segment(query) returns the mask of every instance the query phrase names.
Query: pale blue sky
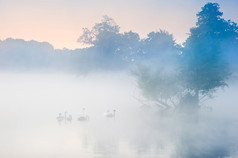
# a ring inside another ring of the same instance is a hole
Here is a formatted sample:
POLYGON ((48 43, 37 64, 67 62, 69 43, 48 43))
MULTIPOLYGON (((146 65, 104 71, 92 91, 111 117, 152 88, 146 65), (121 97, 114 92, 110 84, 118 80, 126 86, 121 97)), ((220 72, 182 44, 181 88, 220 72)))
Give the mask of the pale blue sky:
POLYGON ((80 47, 80 44, 76 42, 77 38, 81 35, 83 27, 92 27, 95 22, 99 22, 103 15, 107 15, 113 18, 121 28, 122 32, 131 30, 139 33, 141 37, 145 37, 149 32, 164 29, 174 34, 175 39, 179 42, 183 42, 186 38, 190 28, 195 25, 196 19, 196 13, 200 10, 202 6, 208 2, 215 2, 219 3, 226 19, 230 19, 233 21, 238 22, 238 0, 174 0, 93 0, 0 0, 0 39, 5 40, 3 39, 10 37, 17 38, 21 38, 28 40, 48 41, 56 48, 64 48, 62 47, 73 48, 80 47))

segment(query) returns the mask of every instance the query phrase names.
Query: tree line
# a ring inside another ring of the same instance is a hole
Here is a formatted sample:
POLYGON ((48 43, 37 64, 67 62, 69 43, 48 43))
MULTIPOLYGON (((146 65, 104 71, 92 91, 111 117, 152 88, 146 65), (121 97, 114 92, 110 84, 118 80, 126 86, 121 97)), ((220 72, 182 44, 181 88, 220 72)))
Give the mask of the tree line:
POLYGON ((70 50, 68 49, 56 50, 48 43, 41 43, 34 41, 29 41, 9 39, 0 42, 0 69, 21 69, 25 70, 30 69, 40 69, 51 68, 59 70, 78 72, 88 72, 92 70, 119 70, 130 69, 137 80, 139 88, 140 88, 144 97, 154 101, 155 105, 163 109, 168 109, 173 107, 188 108, 187 105, 193 103, 194 106, 189 106, 190 109, 199 108, 200 104, 210 98, 217 88, 227 86, 227 79, 233 74, 238 72, 238 65, 236 64, 238 60, 238 25, 230 20, 226 20, 222 17, 223 13, 220 10, 219 4, 215 3, 206 3, 197 15, 197 19, 196 26, 190 29, 189 38, 182 44, 178 44, 170 33, 164 30, 149 33, 146 38, 141 39, 138 33, 132 31, 126 32, 120 32, 120 28, 113 19, 107 16, 103 16, 102 20, 91 28, 83 28, 83 34, 78 38, 78 42, 86 45, 88 47, 81 49, 70 50))

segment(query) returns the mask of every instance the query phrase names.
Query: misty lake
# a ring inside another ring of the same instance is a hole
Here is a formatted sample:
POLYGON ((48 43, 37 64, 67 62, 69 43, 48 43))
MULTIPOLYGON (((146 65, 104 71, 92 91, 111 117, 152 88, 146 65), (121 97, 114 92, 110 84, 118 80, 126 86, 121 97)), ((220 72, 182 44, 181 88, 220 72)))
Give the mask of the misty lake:
MULTIPOLYGON (((130 75, 122 72, 123 73, 97 73, 93 75, 84 75, 78 76, 59 73, 52 74, 28 73, 0 73, 0 124, 1 128, 0 133, 0 157, 5 158, 64 158, 68 157, 75 158, 134 158, 154 158, 159 157, 166 158, 179 157, 190 150, 200 149, 207 152, 214 151, 218 153, 223 151, 223 144, 228 147, 230 140, 237 140, 236 132, 238 127, 236 123, 238 119, 236 114, 238 101, 234 93, 236 88, 232 88, 217 93, 217 98, 208 103, 216 105, 211 112, 208 110, 204 110, 203 119, 195 125, 190 126, 188 122, 182 124, 175 119, 169 118, 157 117, 158 113, 153 110, 141 108, 140 104, 135 98, 139 93, 136 87, 136 83, 130 75), (73 116, 72 122, 64 122, 58 123, 56 118, 61 112, 64 116, 65 111, 73 116), (77 114, 82 112, 82 108, 86 108, 84 112, 90 117, 87 121, 78 121, 76 118, 77 114), (116 110, 115 118, 108 118, 103 115, 107 110, 112 110, 116 110), (223 106, 226 103, 225 112, 223 106), (197 130, 201 128, 202 126, 204 130, 197 130)), ((232 145, 224 152, 230 155, 235 155, 237 150, 229 150, 236 148, 237 144, 231 143, 232 145)))

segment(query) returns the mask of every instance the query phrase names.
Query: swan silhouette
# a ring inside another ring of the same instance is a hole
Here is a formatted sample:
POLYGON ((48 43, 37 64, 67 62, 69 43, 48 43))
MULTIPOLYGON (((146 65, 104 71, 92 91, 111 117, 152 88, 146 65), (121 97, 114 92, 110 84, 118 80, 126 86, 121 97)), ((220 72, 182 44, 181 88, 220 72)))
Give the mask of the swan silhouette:
POLYGON ((112 112, 108 110, 104 113, 104 117, 105 116, 109 118, 115 118, 116 114, 115 116, 116 110, 113 110, 112 112))
POLYGON ((66 117, 66 120, 70 122, 72 121, 72 115, 70 115, 66 117))
POLYGON ((85 108, 83 108, 83 112, 77 115, 77 120, 80 121, 85 121, 89 120, 89 116, 85 114, 85 108))
POLYGON ((61 115, 63 114, 59 113, 59 116, 56 117, 57 120, 60 124, 65 118, 61 115))
POLYGON ((56 118, 59 123, 62 123, 60 122, 65 121, 65 123, 73 121, 72 120, 72 115, 67 115, 67 113, 66 111, 63 117, 62 113, 59 113, 59 114, 56 118))

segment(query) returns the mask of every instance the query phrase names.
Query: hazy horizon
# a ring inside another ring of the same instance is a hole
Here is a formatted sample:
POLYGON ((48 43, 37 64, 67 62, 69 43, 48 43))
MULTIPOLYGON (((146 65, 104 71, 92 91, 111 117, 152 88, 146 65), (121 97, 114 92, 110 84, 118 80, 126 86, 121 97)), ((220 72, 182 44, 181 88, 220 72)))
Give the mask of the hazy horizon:
POLYGON ((0 158, 7 158, 113 158, 238 158, 238 106, 237 90, 238 86, 238 33, 237 0, 200 1, 196 0, 143 0, 139 1, 133 0, 33 0, 0 0, 0 122, 0 158), (79 49, 84 45, 91 47, 79 49))

